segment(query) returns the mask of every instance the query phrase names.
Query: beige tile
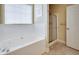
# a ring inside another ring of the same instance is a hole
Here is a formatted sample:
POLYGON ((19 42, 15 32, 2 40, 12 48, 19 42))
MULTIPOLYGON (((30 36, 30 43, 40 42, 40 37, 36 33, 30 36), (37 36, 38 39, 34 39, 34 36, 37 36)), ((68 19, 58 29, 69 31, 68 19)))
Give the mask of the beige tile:
POLYGON ((79 55, 79 51, 76 50, 69 47, 65 46, 65 44, 58 42, 57 42, 51 46, 50 49, 49 53, 45 53, 44 55, 79 55))

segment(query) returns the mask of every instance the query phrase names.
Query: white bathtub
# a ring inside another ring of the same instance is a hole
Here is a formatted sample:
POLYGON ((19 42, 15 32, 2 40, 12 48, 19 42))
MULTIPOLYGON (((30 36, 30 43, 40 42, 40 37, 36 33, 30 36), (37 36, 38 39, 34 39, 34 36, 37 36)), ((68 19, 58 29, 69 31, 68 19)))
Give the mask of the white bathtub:
POLYGON ((13 29, 13 27, 9 29, 6 29, 2 35, 3 37, 3 39, 8 39, 6 40, 2 40, 0 43, 0 49, 4 49, 4 51, 0 50, 0 54, 3 55, 7 55, 5 54, 12 55, 30 55, 28 54, 33 55, 41 54, 45 52, 45 34, 41 32, 39 32, 36 30, 34 29, 36 28, 29 27, 25 29, 23 27, 23 30, 21 26, 20 26, 22 30, 19 30, 18 32, 17 27, 15 30, 11 30, 13 29), (12 31, 14 32, 6 32, 8 31, 12 31), (26 34, 25 35, 23 31, 25 31, 26 34), (7 51, 8 49, 8 53, 7 51), (20 32, 22 33, 19 33, 20 32), (11 35, 8 35, 9 34, 11 35))
POLYGON ((0 48, 2 48, 6 50, 2 52, 0 52, 0 54, 5 54, 14 55, 18 54, 16 55, 23 55, 27 54, 25 55, 34 54, 41 54, 45 52, 45 38, 43 37, 30 37, 26 39, 15 39, 11 40, 13 39, 5 41, 4 41, 0 43, 0 48), (6 51, 9 50, 8 52, 6 51))

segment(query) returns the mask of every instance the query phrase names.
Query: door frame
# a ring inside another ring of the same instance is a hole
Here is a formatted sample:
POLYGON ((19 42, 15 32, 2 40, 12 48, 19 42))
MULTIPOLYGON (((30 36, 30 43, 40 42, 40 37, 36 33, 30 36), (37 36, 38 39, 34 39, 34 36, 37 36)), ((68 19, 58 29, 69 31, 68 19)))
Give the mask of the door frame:
POLYGON ((43 19, 46 19, 46 23, 45 28, 46 28, 45 37, 45 44, 46 42, 45 47, 46 47, 45 52, 47 52, 48 54, 49 50, 49 4, 43 4, 43 19), (46 13, 46 14, 45 15, 45 13, 46 13))

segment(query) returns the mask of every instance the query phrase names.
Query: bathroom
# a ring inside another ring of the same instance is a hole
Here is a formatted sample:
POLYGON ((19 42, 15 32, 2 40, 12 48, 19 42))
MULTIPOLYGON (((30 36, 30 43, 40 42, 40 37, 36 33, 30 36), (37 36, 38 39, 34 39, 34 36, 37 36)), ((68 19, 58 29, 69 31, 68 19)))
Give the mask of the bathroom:
POLYGON ((29 54, 40 54, 44 53, 47 48, 46 47, 46 39, 45 41, 46 37, 47 33, 46 34, 47 30, 46 31, 47 27, 47 16, 46 18, 47 14, 47 5, 39 4, 0 4, 0 19, 1 17, 0 22, 0 34, 1 32, 0 37, 0 54, 11 54, 9 55, 14 54, 12 55, 18 54, 22 54, 20 55, 26 54, 24 55, 29 54), (32 49, 33 48, 35 49, 32 49))

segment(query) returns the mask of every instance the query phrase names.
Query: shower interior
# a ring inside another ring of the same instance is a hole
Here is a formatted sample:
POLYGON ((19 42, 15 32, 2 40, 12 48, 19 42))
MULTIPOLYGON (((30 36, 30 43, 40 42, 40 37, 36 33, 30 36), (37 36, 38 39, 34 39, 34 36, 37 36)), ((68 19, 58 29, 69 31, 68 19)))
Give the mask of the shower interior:
POLYGON ((52 9, 52 8, 49 4, 49 43, 53 42, 53 41, 57 40, 57 16, 53 14, 52 9))

